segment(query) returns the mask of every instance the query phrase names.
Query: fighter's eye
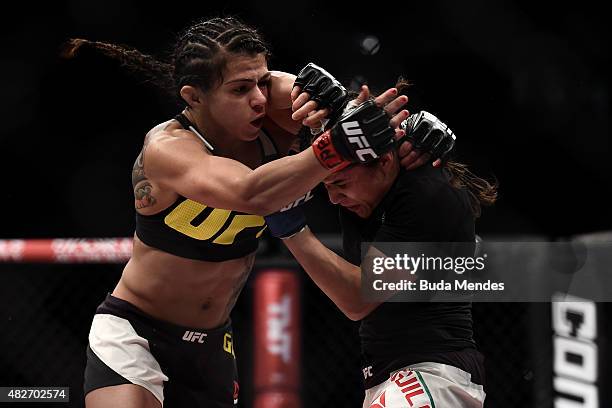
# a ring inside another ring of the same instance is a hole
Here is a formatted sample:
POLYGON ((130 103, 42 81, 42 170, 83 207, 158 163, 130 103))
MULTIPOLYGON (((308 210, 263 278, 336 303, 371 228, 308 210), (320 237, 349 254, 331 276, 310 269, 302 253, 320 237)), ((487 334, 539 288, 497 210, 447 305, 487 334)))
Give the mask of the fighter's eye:
POLYGON ((234 89, 234 92, 238 94, 242 94, 247 92, 248 91, 248 87, 246 86, 241 86, 239 87, 234 89))

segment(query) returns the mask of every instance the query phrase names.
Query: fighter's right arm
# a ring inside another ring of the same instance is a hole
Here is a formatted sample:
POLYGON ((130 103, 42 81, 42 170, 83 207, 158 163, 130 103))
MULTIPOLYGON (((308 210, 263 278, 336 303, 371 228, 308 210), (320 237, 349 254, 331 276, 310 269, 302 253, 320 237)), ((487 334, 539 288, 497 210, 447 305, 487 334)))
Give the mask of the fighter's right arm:
POLYGON ((158 184, 194 201, 218 208, 229 209, 253 214, 266 215, 275 211, 313 188, 331 172, 323 167, 310 148, 298 154, 267 163, 254 170, 235 160, 211 155, 205 151, 201 143, 195 139, 184 137, 175 137, 169 134, 160 136, 147 147, 144 163, 147 176, 158 184))
POLYGON ((312 189, 332 171, 336 171, 353 162, 364 163, 374 160, 395 146, 394 138, 396 133, 389 124, 398 117, 390 119, 386 113, 372 101, 367 101, 341 117, 336 125, 319 136, 309 148, 298 154, 276 160, 252 170, 236 160, 214 156, 205 151, 200 141, 191 137, 176 137, 169 133, 161 135, 148 145, 144 159, 144 170, 148 178, 166 188, 195 201, 214 207, 264 215, 274 212, 312 189))

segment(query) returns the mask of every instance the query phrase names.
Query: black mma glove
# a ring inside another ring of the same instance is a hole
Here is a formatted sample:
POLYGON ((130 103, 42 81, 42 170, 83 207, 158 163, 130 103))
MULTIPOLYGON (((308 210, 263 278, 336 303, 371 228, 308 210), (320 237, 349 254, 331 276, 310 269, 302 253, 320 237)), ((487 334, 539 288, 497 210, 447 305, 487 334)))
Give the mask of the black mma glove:
POLYGON ((316 156, 324 167, 337 171, 352 163, 366 163, 377 159, 383 154, 395 147, 395 131, 389 125, 390 118, 383 109, 377 106, 373 100, 368 100, 340 117, 335 125, 329 130, 321 134, 312 144, 316 156))
POLYGON ((302 92, 306 92, 310 95, 310 99, 318 103, 318 109, 328 108, 329 110, 327 117, 331 124, 334 124, 338 117, 342 115, 344 108, 348 102, 349 95, 346 89, 328 72, 322 68, 310 62, 300 71, 294 83, 294 86, 299 86, 302 92))
POLYGON ((435 116, 425 111, 420 111, 419 113, 411 115, 401 123, 400 128, 404 130, 406 134, 403 138, 398 141, 398 146, 405 141, 410 141, 415 149, 429 153, 432 161, 439 159, 444 159, 453 148, 455 143, 456 137, 449 127, 435 116))

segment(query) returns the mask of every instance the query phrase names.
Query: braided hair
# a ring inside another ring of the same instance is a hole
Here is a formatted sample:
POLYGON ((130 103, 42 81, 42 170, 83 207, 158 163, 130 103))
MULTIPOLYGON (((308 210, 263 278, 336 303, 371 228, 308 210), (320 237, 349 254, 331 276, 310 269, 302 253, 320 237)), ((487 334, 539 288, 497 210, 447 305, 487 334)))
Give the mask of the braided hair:
POLYGON ((216 17, 197 21, 184 30, 177 38, 170 62, 164 62, 130 47, 103 42, 77 38, 68 40, 61 51, 64 58, 73 58, 82 47, 88 47, 96 50, 107 56, 120 61, 123 66, 133 73, 142 75, 153 84, 171 94, 180 98, 179 90, 186 85, 196 86, 207 92, 223 79, 222 72, 229 57, 233 55, 244 55, 255 56, 262 53, 268 61, 270 54, 269 47, 257 30, 232 17, 216 17))

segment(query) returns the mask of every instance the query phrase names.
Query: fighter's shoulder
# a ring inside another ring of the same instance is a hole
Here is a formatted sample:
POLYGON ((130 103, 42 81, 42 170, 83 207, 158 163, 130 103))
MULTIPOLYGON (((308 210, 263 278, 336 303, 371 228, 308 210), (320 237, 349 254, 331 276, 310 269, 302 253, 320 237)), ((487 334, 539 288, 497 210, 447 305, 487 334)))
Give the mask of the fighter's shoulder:
POLYGON ((428 213, 436 207, 440 201, 446 201, 451 193, 452 188, 444 174, 442 169, 431 166, 425 165, 417 169, 408 171, 404 169, 400 172, 391 192, 389 208, 393 214, 402 215, 418 213, 428 213))
POLYGON ((431 193, 440 192, 440 188, 445 185, 450 186, 448 179, 443 168, 436 167, 426 164, 414 170, 401 170, 395 187, 400 190, 405 190, 416 191, 422 194, 423 193, 428 191, 431 193))
MULTIPOLYGON (((184 129, 180 124, 174 120, 169 120, 153 127, 147 134, 145 138, 145 144, 150 146, 154 145, 158 148, 164 148, 177 149, 181 150, 181 145, 187 148, 191 148, 193 144, 201 145, 204 150, 206 150, 204 145, 192 131, 184 129)), ((199 151, 203 149, 195 149, 199 151)))
POLYGON ((167 126, 161 126, 162 124, 155 127, 147 134, 145 141, 145 151, 144 149, 145 162, 150 172, 152 166, 159 169, 170 167, 174 168, 179 167, 183 164, 187 165, 191 159, 201 159, 211 154, 194 133, 179 126, 174 126, 166 122, 167 126))
POLYGON ((464 204, 468 201, 467 191, 463 188, 457 187, 452 185, 450 179, 451 177, 447 169, 425 165, 420 168, 412 171, 406 171, 401 174, 396 187, 395 209, 403 208, 399 212, 404 212, 408 209, 420 214, 426 220, 428 215, 433 217, 444 216, 449 217, 460 214, 464 209, 464 204), (407 201, 411 204, 406 205, 407 201))

